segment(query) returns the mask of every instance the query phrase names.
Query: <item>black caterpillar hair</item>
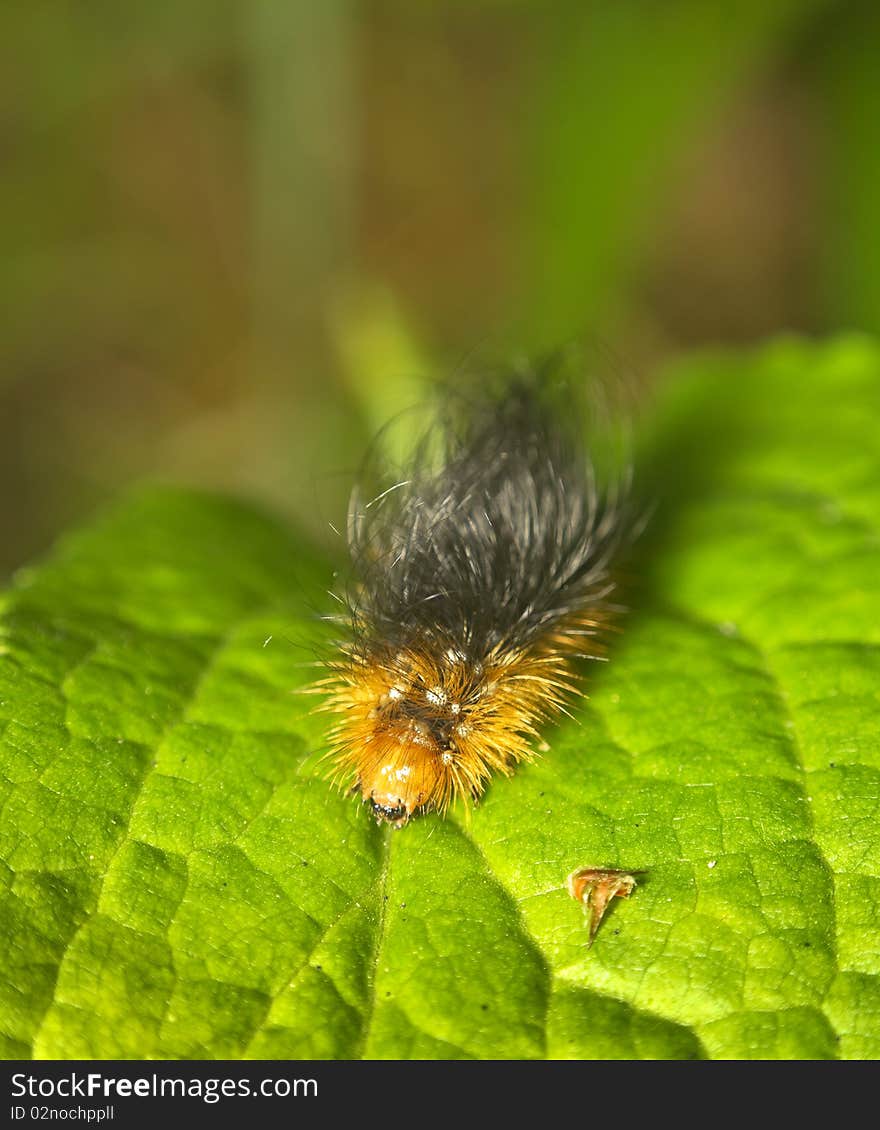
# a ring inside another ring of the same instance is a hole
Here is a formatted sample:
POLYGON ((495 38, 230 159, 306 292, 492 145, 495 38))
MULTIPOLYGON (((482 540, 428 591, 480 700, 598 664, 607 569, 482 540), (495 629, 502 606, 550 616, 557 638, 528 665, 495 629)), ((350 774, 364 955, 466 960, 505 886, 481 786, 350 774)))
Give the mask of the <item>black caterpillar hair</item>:
POLYGON ((597 637, 613 617, 613 563, 630 523, 627 517, 628 468, 602 477, 585 441, 586 415, 574 386, 539 367, 527 374, 487 382, 478 392, 449 395, 438 426, 421 444, 408 472, 365 502, 362 488, 353 493, 347 529, 354 576, 346 596, 351 632, 327 681, 329 708, 340 715, 332 735, 334 769, 341 782, 357 788, 379 816, 401 827, 416 810, 444 809, 456 794, 477 799, 494 771, 507 774, 529 754, 538 723, 558 712, 577 687, 576 658, 602 656, 597 637))

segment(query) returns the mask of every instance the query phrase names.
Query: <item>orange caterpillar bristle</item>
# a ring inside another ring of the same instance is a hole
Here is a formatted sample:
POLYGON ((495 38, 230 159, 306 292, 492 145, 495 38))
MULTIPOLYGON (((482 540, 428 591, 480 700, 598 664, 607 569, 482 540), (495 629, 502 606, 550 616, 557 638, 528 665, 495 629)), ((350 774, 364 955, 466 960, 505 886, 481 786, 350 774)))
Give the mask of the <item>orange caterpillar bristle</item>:
POLYGON ((332 777, 342 787, 358 791, 379 819, 401 828, 417 811, 445 811, 456 796, 476 802, 494 774, 510 775, 518 763, 529 759, 541 725, 560 713, 578 688, 576 660, 602 656, 594 636, 610 617, 610 563, 621 534, 620 482, 601 492, 576 427, 564 422, 571 406, 547 380, 538 375, 507 382, 499 394, 461 405, 465 418, 445 421, 443 462, 434 468, 423 453, 406 478, 363 506, 355 491, 347 529, 356 578, 346 598, 350 634, 316 690, 326 695, 323 708, 338 716, 330 734, 332 777))

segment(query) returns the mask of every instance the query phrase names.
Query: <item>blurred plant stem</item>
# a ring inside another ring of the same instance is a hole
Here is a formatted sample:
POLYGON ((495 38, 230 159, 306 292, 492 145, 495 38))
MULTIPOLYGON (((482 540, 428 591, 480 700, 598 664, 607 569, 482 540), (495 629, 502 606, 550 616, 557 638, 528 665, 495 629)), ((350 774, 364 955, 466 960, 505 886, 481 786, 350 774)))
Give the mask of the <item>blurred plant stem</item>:
POLYGON ((850 327, 877 333, 880 329, 880 239, 878 235, 878 197, 880 182, 880 7, 874 3, 852 3, 837 10, 817 30, 815 52, 819 77, 820 143, 827 221, 821 228, 824 298, 829 325, 850 327))
POLYGON ((340 280, 352 274, 354 254, 354 176, 357 153, 354 102, 353 3, 348 0, 290 0, 254 0, 242 9, 246 22, 251 196, 251 386, 256 396, 265 398, 275 430, 267 445, 291 456, 285 473, 276 476, 276 492, 285 494, 287 506, 313 525, 313 533, 322 533, 328 521, 342 513, 349 484, 337 459, 361 452, 366 441, 356 413, 346 411, 345 392, 335 377, 329 310, 340 280), (328 456, 328 437, 332 437, 332 454, 328 456))
POLYGON ((544 27, 548 38, 530 126, 533 142, 526 155, 532 169, 532 196, 526 207, 534 212, 534 222, 524 224, 522 325, 528 325, 528 342, 542 348, 606 326, 623 308, 639 256, 665 205, 683 146, 693 143, 725 98, 802 24, 813 19, 826 0, 748 0, 732 5, 676 0, 659 3, 565 0, 544 27))
POLYGON ((257 380, 263 363, 292 358, 309 346, 320 353, 325 345, 327 296, 340 276, 350 272, 353 255, 355 129, 353 121, 352 3, 348 0, 297 1, 253 0, 243 9, 248 29, 248 79, 250 95, 250 155, 253 245, 252 308, 257 380))

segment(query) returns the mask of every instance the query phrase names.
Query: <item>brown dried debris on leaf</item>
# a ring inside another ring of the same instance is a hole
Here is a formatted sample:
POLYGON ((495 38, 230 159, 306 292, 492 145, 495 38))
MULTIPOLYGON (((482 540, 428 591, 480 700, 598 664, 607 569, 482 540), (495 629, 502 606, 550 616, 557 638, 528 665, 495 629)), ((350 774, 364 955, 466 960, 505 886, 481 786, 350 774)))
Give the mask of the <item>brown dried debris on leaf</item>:
POLYGON ((629 871, 618 869, 596 868, 582 868, 574 871, 567 877, 566 886, 570 895, 582 904, 588 919, 588 948, 592 945, 602 919, 613 897, 628 898, 636 887, 637 877, 643 875, 644 871, 629 871))

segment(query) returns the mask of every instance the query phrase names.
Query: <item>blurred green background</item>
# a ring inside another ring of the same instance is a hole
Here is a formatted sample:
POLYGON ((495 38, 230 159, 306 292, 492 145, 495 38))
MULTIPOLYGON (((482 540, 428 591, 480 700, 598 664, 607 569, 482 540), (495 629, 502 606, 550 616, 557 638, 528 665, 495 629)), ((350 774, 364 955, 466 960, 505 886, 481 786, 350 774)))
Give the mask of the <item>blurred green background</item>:
POLYGON ((601 355, 641 380, 672 354, 703 343, 745 343, 782 331, 874 330, 880 320, 880 145, 880 5, 829 0, 577 0, 435 0, 135 0, 129 3, 8 0, 0 16, 0 227, 3 255, 0 349, 0 575, 42 550, 59 530, 134 479, 148 475, 236 491, 269 502, 322 538, 342 514, 352 475, 377 424, 419 396, 420 379, 463 365, 474 353, 515 356, 580 337, 598 343, 601 355))

